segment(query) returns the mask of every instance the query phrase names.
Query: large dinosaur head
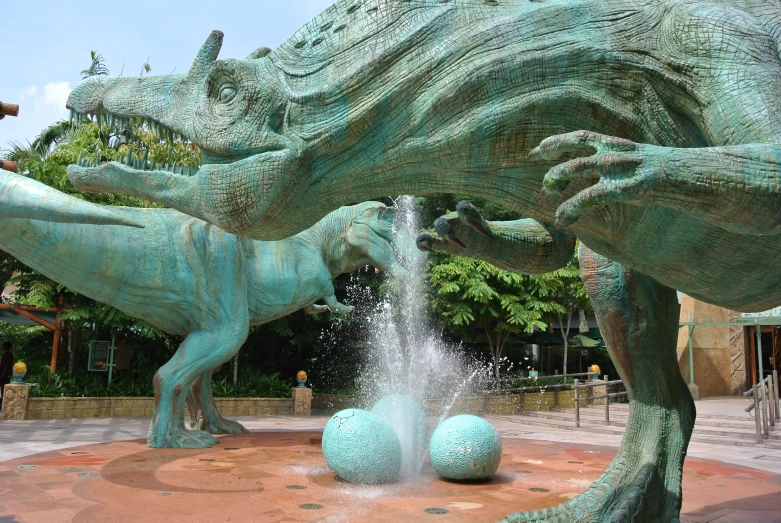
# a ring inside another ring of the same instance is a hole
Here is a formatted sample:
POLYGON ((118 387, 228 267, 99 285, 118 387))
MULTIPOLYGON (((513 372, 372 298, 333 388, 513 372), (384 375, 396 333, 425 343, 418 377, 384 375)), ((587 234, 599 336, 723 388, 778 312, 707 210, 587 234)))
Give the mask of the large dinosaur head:
POLYGON ((283 149, 287 144, 280 134, 284 118, 284 98, 268 73, 265 57, 269 49, 262 48, 255 52, 246 60, 216 60, 222 44, 223 33, 214 30, 201 48, 188 73, 145 77, 117 77, 95 76, 86 79, 76 86, 69 96, 67 106, 78 119, 84 114, 93 115, 110 123, 121 124, 127 121, 143 121, 160 136, 180 135, 202 149, 205 163, 227 163, 268 151, 283 149))
POLYGON ((268 208, 258 209, 258 200, 279 203, 277 198, 294 180, 277 175, 283 167, 282 157, 290 157, 296 146, 281 133, 285 121, 286 99, 273 67, 267 57, 269 49, 261 48, 244 60, 216 60, 224 37, 220 31, 213 31, 201 48, 188 73, 135 78, 125 77, 91 77, 78 84, 70 94, 67 104, 76 120, 90 114, 112 125, 143 121, 159 136, 165 139, 177 134, 201 148, 204 164, 198 170, 174 165, 156 165, 145 157, 129 155, 126 163, 114 162, 100 165, 88 160, 69 166, 68 175, 75 186, 87 192, 123 192, 145 198, 217 224, 231 232, 243 232, 268 208), (257 166, 269 164, 276 183, 261 183, 264 177, 257 166), (244 199, 234 197, 233 192, 244 187, 244 199))

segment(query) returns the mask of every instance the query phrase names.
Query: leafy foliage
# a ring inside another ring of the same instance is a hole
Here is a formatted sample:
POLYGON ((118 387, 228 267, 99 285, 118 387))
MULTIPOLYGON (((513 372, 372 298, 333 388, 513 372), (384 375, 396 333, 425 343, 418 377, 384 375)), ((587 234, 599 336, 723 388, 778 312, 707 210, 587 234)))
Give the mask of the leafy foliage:
POLYGON ((427 269, 430 286, 429 299, 432 310, 440 315, 445 326, 466 340, 477 338, 476 329, 482 329, 493 359, 494 373, 497 378, 508 338, 513 334, 530 333, 537 329, 547 329, 546 317, 564 308, 552 298, 552 280, 533 276, 528 276, 500 269, 484 261, 439 253, 430 258, 427 269))
POLYGON ((213 393, 215 397, 245 397, 278 398, 290 397, 291 380, 285 380, 280 377, 280 372, 276 372, 271 374, 259 375, 253 372, 243 372, 240 376, 237 384, 235 386, 226 376, 214 381, 212 387, 213 393))
POLYGON ((81 71, 81 75, 82 79, 84 79, 92 76, 105 75, 109 75, 109 70, 105 65, 104 58, 98 53, 94 50, 90 51, 91 58, 91 62, 90 66, 86 69, 81 71))

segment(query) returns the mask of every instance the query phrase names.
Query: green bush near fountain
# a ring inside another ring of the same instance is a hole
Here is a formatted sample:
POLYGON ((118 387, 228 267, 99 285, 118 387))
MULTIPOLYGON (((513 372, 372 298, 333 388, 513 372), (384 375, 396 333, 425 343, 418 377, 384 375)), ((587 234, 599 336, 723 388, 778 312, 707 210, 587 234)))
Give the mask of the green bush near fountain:
POLYGON ((421 467, 428 449, 429 435, 429 427, 425 413, 419 404, 409 397, 399 394, 390 394, 381 398, 373 407, 371 412, 386 421, 393 429, 399 440, 402 450, 401 477, 408 477, 416 475, 421 467))
POLYGON ((398 438, 389 424, 378 416, 368 411, 359 409, 345 409, 332 416, 325 427, 322 440, 322 449, 327 465, 338 477, 351 483, 366 484, 377 484, 393 482, 397 479, 401 468, 402 460, 401 446, 398 438))
POLYGON ((500 438, 497 432, 490 423, 483 419, 472 415, 458 415, 450 418, 441 423, 433 433, 429 446, 429 452, 432 465, 436 472, 443 478, 457 480, 474 480, 487 478, 493 474, 498 468, 502 453, 502 447, 500 438))

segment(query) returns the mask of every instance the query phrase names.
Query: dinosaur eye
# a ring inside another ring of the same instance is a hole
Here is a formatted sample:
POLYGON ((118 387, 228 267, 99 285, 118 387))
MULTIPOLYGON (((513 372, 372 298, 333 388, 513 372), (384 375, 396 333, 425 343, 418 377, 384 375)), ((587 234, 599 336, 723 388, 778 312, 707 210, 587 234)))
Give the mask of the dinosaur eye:
POLYGON ((220 90, 219 94, 219 98, 222 103, 229 103, 236 96, 237 92, 236 88, 231 85, 224 85, 220 90))

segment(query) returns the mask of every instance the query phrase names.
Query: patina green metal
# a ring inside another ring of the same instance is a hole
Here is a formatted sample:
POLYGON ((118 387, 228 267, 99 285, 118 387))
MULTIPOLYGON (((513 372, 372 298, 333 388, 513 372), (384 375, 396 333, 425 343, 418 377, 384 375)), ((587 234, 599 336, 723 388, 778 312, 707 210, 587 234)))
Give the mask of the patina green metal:
POLYGON ((175 354, 155 375, 155 409, 148 436, 149 447, 205 447, 217 442, 210 434, 246 432, 240 424, 222 417, 214 404, 211 387, 212 369, 234 356, 246 338, 250 325, 262 324, 303 308, 312 314, 328 310, 341 314, 352 312, 352 307, 336 301, 332 280, 340 274, 371 264, 402 278, 407 272, 396 259, 393 242, 406 240, 402 231, 393 232, 395 210, 377 202, 368 202, 335 210, 309 229, 289 239, 276 242, 255 241, 235 236, 207 223, 174 210, 160 209, 110 208, 110 213, 122 223, 133 223, 141 227, 81 224, 40 221, 34 217, 48 218, 60 208, 73 208, 86 215, 103 209, 11 172, 0 171, 0 247, 22 262, 74 290, 144 320, 166 332, 186 337, 175 354), (202 413, 202 430, 185 430, 183 421, 186 395, 192 384, 196 406, 202 413))
MULTIPOLYGON (((422 248, 462 253, 524 271, 551 270, 568 257, 577 236, 582 273, 607 345, 631 398, 627 432, 615 461, 589 490, 556 508, 508 516, 508 521, 677 521, 680 513, 682 464, 694 422, 694 404, 678 369, 675 351, 679 309, 674 288, 707 302, 743 311, 765 310, 781 303, 777 257, 781 227, 781 6, 765 0, 549 0, 533 2, 502 0, 340 0, 273 51, 254 52, 248 60, 217 60, 223 34, 213 32, 186 74, 140 78, 91 78, 74 88, 68 106, 76 112, 149 119, 188 138, 203 149, 205 164, 192 176, 118 164, 68 168, 71 181, 85 190, 128 192, 178 209, 231 231, 262 239, 280 239, 303 230, 340 205, 382 194, 454 192, 484 197, 529 217, 517 222, 485 224, 468 205, 437 222, 437 234, 420 238, 422 248)), ((115 215, 94 213, 94 221, 115 223, 115 215)))

